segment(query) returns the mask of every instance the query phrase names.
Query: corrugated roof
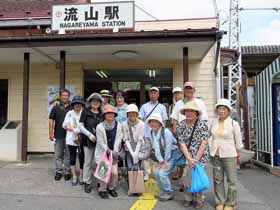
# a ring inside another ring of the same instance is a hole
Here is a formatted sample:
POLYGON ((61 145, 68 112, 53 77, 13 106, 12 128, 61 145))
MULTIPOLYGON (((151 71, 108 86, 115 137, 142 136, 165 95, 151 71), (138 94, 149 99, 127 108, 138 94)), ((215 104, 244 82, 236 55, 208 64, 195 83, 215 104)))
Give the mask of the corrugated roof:
POLYGON ((50 18, 51 14, 52 5, 59 4, 70 4, 85 3, 89 1, 85 0, 1 0, 0 3, 0 22, 1 20, 14 19, 26 19, 30 17, 37 18, 50 18))
POLYGON ((263 54, 280 54, 280 45, 265 45, 263 46, 242 46, 241 49, 242 55, 263 54))

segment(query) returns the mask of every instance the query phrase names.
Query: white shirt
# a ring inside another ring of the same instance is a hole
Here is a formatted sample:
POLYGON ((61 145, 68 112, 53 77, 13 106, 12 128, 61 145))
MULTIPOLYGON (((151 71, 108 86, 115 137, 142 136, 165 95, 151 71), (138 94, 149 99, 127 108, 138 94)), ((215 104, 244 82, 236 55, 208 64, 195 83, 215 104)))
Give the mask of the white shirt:
MULTIPOLYGON (((179 123, 184 120, 185 120, 185 116, 180 113, 180 111, 184 106, 185 104, 183 99, 179 101, 178 101, 173 109, 173 111, 170 117, 175 120, 179 123)), ((201 112, 201 114, 199 118, 201 121, 206 120, 208 120, 208 117, 207 108, 203 100, 198 98, 193 98, 194 102, 196 103, 199 108, 201 112)))
POLYGON ((224 128, 222 134, 223 135, 217 135, 217 130, 219 126, 219 122, 218 118, 214 119, 212 123, 210 125, 208 129, 209 129, 209 133, 212 138, 209 142, 210 150, 210 154, 211 156, 215 156, 218 149, 218 153, 221 158, 234 157, 238 156, 237 155, 237 151, 236 150, 243 148, 242 138, 241 131, 239 124, 235 121, 228 117, 224 122, 224 128))
MULTIPOLYGON (((78 129, 79 122, 82 111, 82 109, 78 115, 73 109, 66 114, 62 127, 69 126, 74 129, 78 129)), ((74 143, 75 135, 73 131, 71 131, 67 130, 66 137, 66 143, 67 145, 78 146, 78 145, 74 143)))

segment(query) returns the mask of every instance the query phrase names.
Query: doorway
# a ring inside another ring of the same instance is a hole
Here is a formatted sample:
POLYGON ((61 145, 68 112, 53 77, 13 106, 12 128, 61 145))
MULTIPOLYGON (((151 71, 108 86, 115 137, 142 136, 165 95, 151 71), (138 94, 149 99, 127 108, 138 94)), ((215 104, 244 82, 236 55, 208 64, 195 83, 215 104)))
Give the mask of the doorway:
POLYGON ((0 128, 2 128, 5 124, 7 122, 8 108, 8 80, 6 79, 0 79, 0 128))
POLYGON ((122 91, 126 92, 127 96, 127 103, 134 103, 139 107, 146 102, 149 101, 149 88, 152 86, 157 86, 160 90, 160 96, 159 101, 166 105, 168 111, 168 105, 172 103, 172 97, 173 75, 172 69, 167 68, 165 69, 125 69, 112 70, 108 69, 104 70, 84 70, 84 95, 86 99, 91 93, 95 92, 99 92, 104 89, 107 89, 114 93, 118 91, 122 91))

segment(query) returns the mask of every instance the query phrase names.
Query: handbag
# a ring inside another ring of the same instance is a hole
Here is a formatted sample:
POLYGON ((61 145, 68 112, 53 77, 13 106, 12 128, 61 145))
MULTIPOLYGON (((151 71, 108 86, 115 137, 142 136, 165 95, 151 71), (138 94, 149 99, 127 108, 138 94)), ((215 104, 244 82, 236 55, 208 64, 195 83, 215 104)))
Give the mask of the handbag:
POLYGON ((132 170, 130 171, 128 171, 128 188, 129 188, 128 192, 131 193, 143 193, 145 192, 144 175, 144 171, 139 168, 138 164, 137 164, 135 165, 134 165, 132 170))
POLYGON ((105 183, 106 185, 109 181, 112 173, 113 155, 111 150, 109 155, 107 155, 107 150, 105 150, 102 155, 94 174, 94 178, 95 177, 99 180, 105 183))
POLYGON ((205 190, 210 188, 210 182, 208 177, 207 174, 204 169, 198 161, 192 169, 191 176, 191 184, 187 191, 191 193, 197 193, 205 190))

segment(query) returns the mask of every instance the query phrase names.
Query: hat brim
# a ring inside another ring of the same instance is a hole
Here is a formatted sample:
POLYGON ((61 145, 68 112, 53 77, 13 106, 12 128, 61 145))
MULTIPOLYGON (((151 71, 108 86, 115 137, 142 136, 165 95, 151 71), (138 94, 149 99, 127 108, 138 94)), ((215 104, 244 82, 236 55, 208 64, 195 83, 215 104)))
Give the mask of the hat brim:
POLYGON ((126 114, 131 113, 135 113, 139 115, 139 112, 135 111, 127 111, 126 114))
POLYGON ((218 106, 223 106, 226 107, 231 113, 233 110, 234 109, 230 106, 226 104, 220 103, 219 103, 215 105, 215 109, 217 110, 218 106))
POLYGON ((184 108, 180 110, 180 113, 183 115, 185 115, 185 112, 186 110, 195 111, 199 114, 197 115, 201 115, 201 112, 199 110, 190 108, 184 108))
POLYGON ((107 94, 103 94, 100 96, 104 97, 108 97, 112 98, 114 96, 107 94))
POLYGON ((96 97, 91 97, 93 98, 89 98, 88 101, 89 102, 90 102, 95 99, 100 101, 101 104, 103 102, 102 98, 96 97))
POLYGON ((105 117, 106 114, 110 114, 110 113, 115 115, 116 118, 118 115, 116 112, 105 112, 107 113, 103 113, 103 117, 105 117))
POLYGON ((81 101, 73 101, 72 103, 71 101, 71 106, 74 106, 75 104, 79 104, 83 106, 85 105, 85 102, 81 101))
POLYGON ((163 122, 158 119, 155 118, 151 118, 147 120, 147 122, 150 126, 150 121, 153 120, 154 120, 158 121, 161 125, 163 128, 164 126, 163 122))

